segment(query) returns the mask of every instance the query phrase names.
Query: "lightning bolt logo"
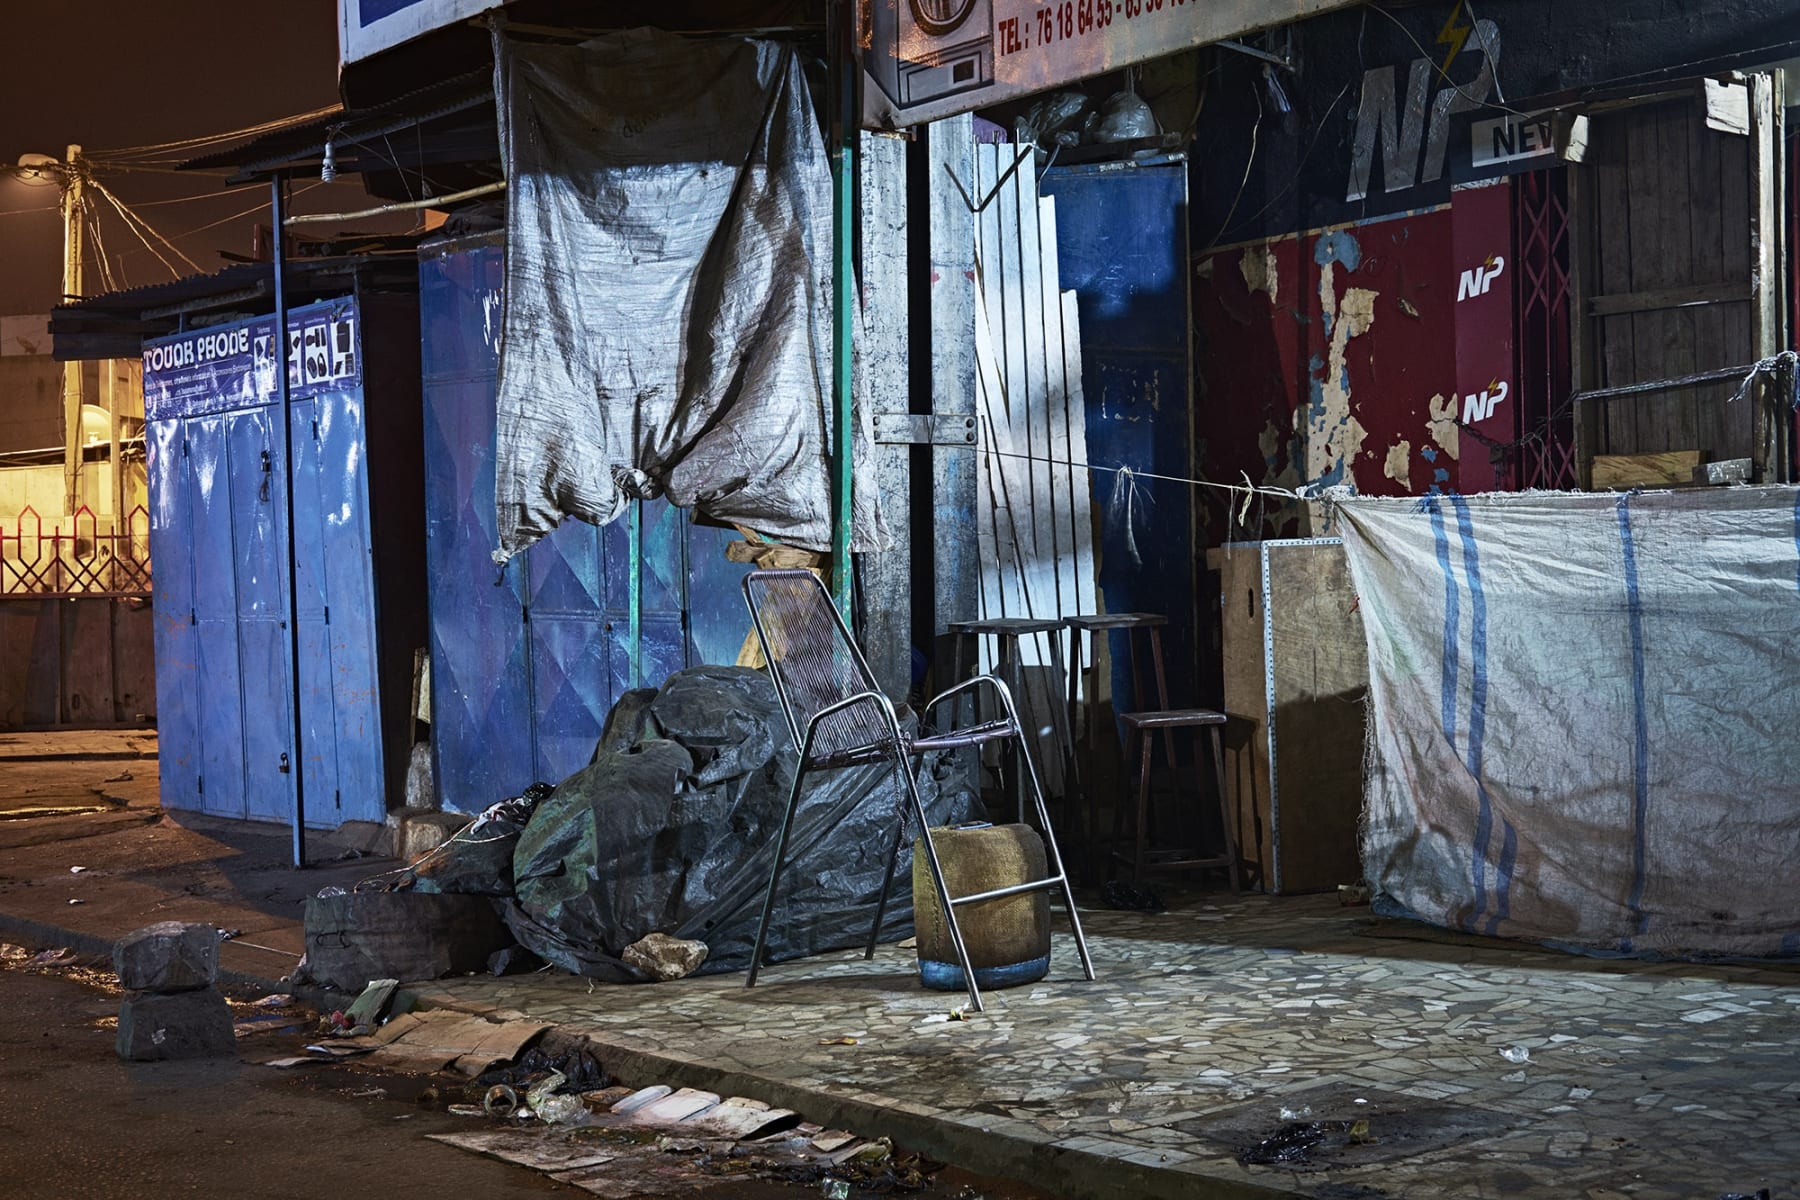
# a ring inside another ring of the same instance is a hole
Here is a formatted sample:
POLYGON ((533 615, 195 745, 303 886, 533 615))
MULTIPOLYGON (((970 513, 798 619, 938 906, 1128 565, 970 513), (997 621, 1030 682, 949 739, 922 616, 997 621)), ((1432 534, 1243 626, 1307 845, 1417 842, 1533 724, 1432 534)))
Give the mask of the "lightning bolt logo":
POLYGON ((1435 44, 1447 46, 1448 50, 1439 72, 1447 74, 1449 67, 1461 52, 1472 30, 1472 25, 1465 17, 1463 0, 1458 0, 1445 24, 1437 36, 1435 44))

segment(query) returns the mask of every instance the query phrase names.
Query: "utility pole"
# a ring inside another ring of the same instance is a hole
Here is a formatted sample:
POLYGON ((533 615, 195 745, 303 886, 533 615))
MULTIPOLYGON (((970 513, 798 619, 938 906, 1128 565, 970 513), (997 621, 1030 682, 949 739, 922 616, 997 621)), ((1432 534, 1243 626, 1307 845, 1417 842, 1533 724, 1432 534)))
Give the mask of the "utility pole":
MULTIPOLYGON (((62 213, 64 225, 63 303, 83 296, 83 245, 85 238, 82 169, 79 164, 81 145, 71 144, 67 148, 62 167, 62 213)), ((80 480, 83 457, 82 435, 83 363, 69 360, 63 367, 63 392, 65 423, 65 488, 68 514, 72 517, 81 505, 80 480)))

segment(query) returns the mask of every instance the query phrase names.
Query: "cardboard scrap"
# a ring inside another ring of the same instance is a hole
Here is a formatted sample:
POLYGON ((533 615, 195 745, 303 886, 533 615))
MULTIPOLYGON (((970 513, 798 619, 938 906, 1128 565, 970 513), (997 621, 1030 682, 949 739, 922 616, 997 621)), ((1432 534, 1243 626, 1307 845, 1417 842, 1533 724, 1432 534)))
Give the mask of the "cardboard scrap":
POLYGON ((548 1173, 603 1165, 617 1157, 617 1152, 605 1146, 579 1144, 565 1139, 544 1136, 541 1131, 510 1128, 498 1128, 428 1135, 431 1139, 488 1156, 548 1173))

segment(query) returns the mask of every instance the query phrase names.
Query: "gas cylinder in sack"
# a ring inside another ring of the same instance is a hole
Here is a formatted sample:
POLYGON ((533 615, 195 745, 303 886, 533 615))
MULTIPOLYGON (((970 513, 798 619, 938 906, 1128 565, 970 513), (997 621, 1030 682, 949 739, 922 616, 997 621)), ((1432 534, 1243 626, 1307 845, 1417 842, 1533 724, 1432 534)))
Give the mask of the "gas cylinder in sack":
MULTIPOLYGON (((1037 981, 1048 973, 1050 945, 1048 893, 1038 891, 957 907, 957 916, 978 986, 987 990, 1037 981)), ((1025 824, 993 825, 984 823, 934 829, 932 835, 951 897, 957 897, 1040 880, 1048 875, 1043 838, 1025 824)), ((966 985, 932 880, 923 840, 915 841, 913 859, 913 893, 918 957, 922 984, 935 990, 964 990, 966 985)))

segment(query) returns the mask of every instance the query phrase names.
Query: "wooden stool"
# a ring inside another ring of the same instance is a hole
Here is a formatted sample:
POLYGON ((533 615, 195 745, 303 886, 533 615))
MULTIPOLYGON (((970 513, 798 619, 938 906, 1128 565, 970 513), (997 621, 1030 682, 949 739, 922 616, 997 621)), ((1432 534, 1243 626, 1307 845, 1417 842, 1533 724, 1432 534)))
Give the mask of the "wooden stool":
MULTIPOLYGON (((952 684, 965 681, 965 665, 979 667, 979 652, 972 664, 965 664, 963 656, 964 639, 990 636, 996 639, 995 674, 1013 689, 1016 703, 1029 711, 1031 707, 1029 690, 1025 687, 1022 671, 1021 638, 1043 636, 1048 645, 1048 656, 1052 674, 1049 717, 1063 758, 1065 796, 1074 797, 1069 772, 1074 752, 1070 725, 1054 711, 1067 679, 1061 643, 1064 621, 1059 618, 995 618, 950 623, 949 632, 955 636, 952 684)), ((1004 765, 1002 789, 1015 793, 1020 820, 1024 821, 1025 789, 1015 762, 1004 765)), ((1009 748, 1005 758, 1012 759, 1015 753, 1009 748)))
MULTIPOLYGON (((1140 880, 1146 869, 1171 870, 1226 868, 1234 893, 1241 890, 1238 859, 1226 797, 1221 731, 1227 720, 1225 714, 1213 710, 1187 709, 1127 713, 1120 718, 1127 731, 1128 744, 1136 744, 1139 778, 1131 854, 1115 851, 1115 857, 1131 864, 1133 882, 1140 880), (1173 769, 1175 732, 1186 728, 1195 731, 1195 763, 1196 801, 1203 797, 1205 786, 1201 763, 1202 749, 1199 733, 1204 729, 1210 736, 1224 845, 1222 854, 1199 856, 1197 851, 1172 849, 1151 851, 1148 838, 1153 740, 1160 734, 1164 739, 1171 762, 1176 795, 1180 796, 1179 771, 1173 769)), ((1115 810, 1114 834, 1120 835, 1124 805, 1115 810)))
MULTIPOLYGON (((1084 813, 1081 849, 1089 855, 1088 867, 1096 869, 1105 862, 1104 851, 1097 846, 1101 835, 1099 797, 1084 786, 1084 781, 1098 777, 1095 762, 1100 747, 1095 697, 1101 692, 1098 647, 1085 657, 1081 634, 1086 633, 1091 642, 1118 631, 1125 633, 1127 657, 1131 667, 1132 693, 1130 708, 1141 711, 1168 710, 1170 706, 1161 642, 1161 627, 1168 623, 1165 615, 1130 611, 1128 613, 1076 614, 1063 619, 1071 635, 1071 663, 1068 698, 1073 792, 1078 809, 1084 813), (1088 719, 1083 726, 1081 742, 1086 762, 1079 762, 1074 745, 1075 714, 1078 707, 1078 690, 1084 674, 1087 678, 1088 719), (1146 676, 1139 642, 1147 640, 1150 675, 1154 682, 1154 697, 1146 696, 1146 676)), ((1168 745, 1168 764, 1172 772, 1176 765, 1172 741, 1168 745)), ((1126 707, 1122 697, 1113 697, 1115 713, 1126 707)))

